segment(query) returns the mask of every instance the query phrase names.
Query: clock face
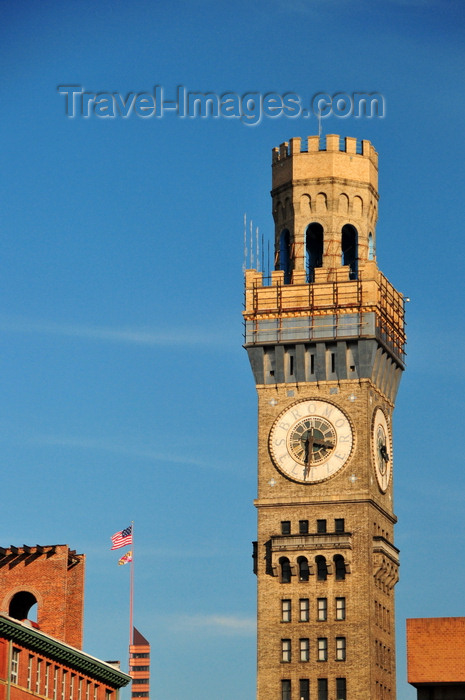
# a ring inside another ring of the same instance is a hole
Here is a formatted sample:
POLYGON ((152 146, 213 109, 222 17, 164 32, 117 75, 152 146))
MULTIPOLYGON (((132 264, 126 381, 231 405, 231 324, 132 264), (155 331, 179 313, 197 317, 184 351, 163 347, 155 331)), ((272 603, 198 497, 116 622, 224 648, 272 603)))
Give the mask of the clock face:
POLYGON ((353 435, 350 423, 346 415, 333 404, 322 400, 307 399, 293 404, 280 415, 271 429, 269 441, 270 452, 277 468, 288 477, 298 482, 309 483, 321 482, 333 476, 345 465, 351 454, 353 443, 353 435))
POLYGON ((386 417, 382 409, 377 408, 374 414, 372 434, 372 444, 374 456, 374 463, 375 471, 379 487, 382 492, 386 492, 389 484, 392 468, 392 448, 389 428, 387 422, 386 417))

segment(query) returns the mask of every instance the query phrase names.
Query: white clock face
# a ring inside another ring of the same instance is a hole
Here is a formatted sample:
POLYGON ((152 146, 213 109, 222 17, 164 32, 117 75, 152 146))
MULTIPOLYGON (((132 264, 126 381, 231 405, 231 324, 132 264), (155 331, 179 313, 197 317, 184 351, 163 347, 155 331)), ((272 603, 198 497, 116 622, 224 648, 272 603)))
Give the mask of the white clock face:
POLYGON ((372 434, 372 442, 375 472, 380 490, 384 493, 387 489, 389 484, 392 468, 392 450, 390 433, 385 414, 380 408, 377 408, 374 414, 372 434))
POLYGON ((335 475, 346 463, 350 456, 353 445, 353 435, 350 423, 346 415, 334 404, 321 400, 306 399, 293 404, 281 414, 275 422, 270 433, 269 444, 271 455, 276 466, 283 474, 296 481, 304 483, 321 482, 335 475))

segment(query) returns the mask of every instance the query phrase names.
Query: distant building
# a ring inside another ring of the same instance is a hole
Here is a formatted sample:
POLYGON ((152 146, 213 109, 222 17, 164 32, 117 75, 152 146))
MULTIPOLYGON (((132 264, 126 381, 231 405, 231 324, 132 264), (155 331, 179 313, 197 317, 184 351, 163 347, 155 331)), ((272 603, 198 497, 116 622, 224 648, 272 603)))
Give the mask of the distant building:
POLYGON ((150 668, 150 644, 134 626, 133 631, 133 642, 130 646, 130 673, 132 680, 132 698, 149 698, 150 668))
POLYGON ((465 696, 465 617, 452 617, 450 618, 424 618, 407 620, 407 650, 408 682, 416 688, 418 700, 463 700, 465 696))
POLYGON ((84 555, 77 554, 66 545, 40 546, 0 548, 0 700, 22 700, 31 696, 59 700, 117 700, 120 688, 126 686, 131 679, 119 669, 119 664, 99 660, 82 651, 84 584, 84 555))

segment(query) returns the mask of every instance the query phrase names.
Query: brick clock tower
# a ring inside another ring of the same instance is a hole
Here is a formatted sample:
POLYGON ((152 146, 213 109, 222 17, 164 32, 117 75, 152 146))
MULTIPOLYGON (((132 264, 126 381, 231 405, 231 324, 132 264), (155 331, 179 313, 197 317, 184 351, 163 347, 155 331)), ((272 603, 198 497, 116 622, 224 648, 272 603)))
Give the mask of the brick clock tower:
POLYGON ((272 197, 275 226, 275 268, 269 280, 253 268, 246 271, 245 317, 247 350, 258 392, 258 538, 253 552, 258 583, 258 663, 257 700, 395 700, 394 586, 398 579, 398 551, 394 545, 392 411, 404 363, 404 299, 377 268, 376 242, 378 159, 371 142, 329 135, 324 140, 310 136, 305 148, 298 137, 272 150, 272 197))

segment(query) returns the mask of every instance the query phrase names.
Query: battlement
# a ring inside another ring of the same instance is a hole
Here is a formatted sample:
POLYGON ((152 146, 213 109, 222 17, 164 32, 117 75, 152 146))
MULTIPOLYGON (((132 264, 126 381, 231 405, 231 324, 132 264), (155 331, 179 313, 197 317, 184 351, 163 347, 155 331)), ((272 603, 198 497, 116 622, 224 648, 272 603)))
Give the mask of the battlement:
POLYGON ((24 545, 20 548, 12 545, 8 548, 0 547, 0 567, 27 559, 34 560, 41 556, 50 557, 57 554, 63 554, 67 556, 68 568, 74 566, 84 559, 84 555, 76 553, 76 550, 70 550, 67 545, 37 545, 33 546, 24 545))
POLYGON ((326 177, 352 180, 369 183, 377 190, 378 172, 378 155, 370 141, 330 134, 325 137, 310 136, 306 139, 295 137, 277 147, 273 148, 272 155, 273 189, 289 181, 307 180, 315 178, 321 179, 326 177))

